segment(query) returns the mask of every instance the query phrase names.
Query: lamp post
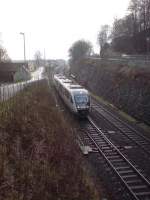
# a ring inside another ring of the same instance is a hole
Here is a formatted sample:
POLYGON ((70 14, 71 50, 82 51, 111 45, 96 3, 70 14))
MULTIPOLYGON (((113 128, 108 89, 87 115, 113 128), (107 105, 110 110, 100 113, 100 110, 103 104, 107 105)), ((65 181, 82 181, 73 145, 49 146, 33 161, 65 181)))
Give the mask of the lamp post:
POLYGON ((150 37, 146 37, 146 49, 147 53, 146 51, 147 55, 147 59, 149 59, 149 55, 150 47, 150 37))
POLYGON ((25 33, 21 32, 19 33, 23 36, 24 46, 24 62, 26 62, 26 54, 25 41, 25 33))

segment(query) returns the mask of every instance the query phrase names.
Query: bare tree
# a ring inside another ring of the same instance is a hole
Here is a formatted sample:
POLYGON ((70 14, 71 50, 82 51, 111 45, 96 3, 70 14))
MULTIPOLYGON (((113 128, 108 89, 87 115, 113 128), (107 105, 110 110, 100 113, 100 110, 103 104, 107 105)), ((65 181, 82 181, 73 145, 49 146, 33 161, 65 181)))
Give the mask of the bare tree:
POLYGON ((98 34, 97 40, 100 47, 100 54, 101 56, 101 52, 103 48, 108 41, 109 36, 109 32, 110 28, 109 25, 102 25, 100 30, 98 34))
POLYGON ((42 60, 42 53, 38 50, 37 50, 34 55, 35 63, 35 67, 38 68, 42 65, 43 61, 42 60))
POLYGON ((10 59, 6 50, 1 44, 0 47, 0 62, 3 62, 10 61, 10 59))
POLYGON ((150 28, 150 0, 141 0, 139 5, 140 13, 139 18, 140 16, 140 20, 142 27, 143 30, 148 30, 146 29, 150 28))
POLYGON ((139 24, 140 20, 138 19, 140 8, 139 10, 140 0, 130 0, 129 6, 128 9, 132 17, 133 23, 133 29, 134 35, 135 35, 140 27, 139 28, 140 22, 139 24))
POLYGON ((129 6, 128 9, 128 15, 120 19, 115 19, 112 30, 111 34, 113 47, 115 47, 115 50, 126 53, 145 53, 149 51, 150 41, 150 37, 149 33, 150 29, 150 0, 130 0, 129 6))
POLYGON ((71 61, 74 62, 79 60, 80 59, 91 55, 92 51, 92 46, 90 42, 88 41, 82 40, 78 40, 80 41, 77 41, 73 44, 69 50, 69 56, 71 61))

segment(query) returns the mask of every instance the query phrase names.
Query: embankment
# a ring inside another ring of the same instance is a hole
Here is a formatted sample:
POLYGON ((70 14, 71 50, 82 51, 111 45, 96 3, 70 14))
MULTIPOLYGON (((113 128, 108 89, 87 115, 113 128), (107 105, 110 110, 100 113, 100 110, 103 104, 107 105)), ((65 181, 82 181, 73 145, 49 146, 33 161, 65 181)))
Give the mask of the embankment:
POLYGON ((104 60, 89 59, 85 59, 71 66, 71 73, 76 74, 77 80, 85 86, 89 88, 93 93, 102 97, 106 100, 113 104, 120 109, 126 112, 137 119, 150 125, 150 65, 146 62, 132 61, 128 62, 130 61, 104 60))
POLYGON ((71 127, 66 122, 61 111, 59 111, 55 104, 52 92, 48 86, 46 81, 39 82, 32 84, 19 93, 18 95, 6 101, 0 103, 0 199, 6 200, 14 200, 18 199, 23 200, 56 200, 60 199, 65 200, 84 200, 82 199, 91 200, 95 200, 99 199, 93 184, 86 171, 83 164, 80 152, 74 140, 71 127))

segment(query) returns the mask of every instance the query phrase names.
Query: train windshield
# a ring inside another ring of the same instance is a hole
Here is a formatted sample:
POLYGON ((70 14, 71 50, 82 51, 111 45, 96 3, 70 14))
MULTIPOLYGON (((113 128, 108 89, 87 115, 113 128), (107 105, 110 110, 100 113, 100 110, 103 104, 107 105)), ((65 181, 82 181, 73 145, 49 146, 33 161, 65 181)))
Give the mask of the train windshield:
POLYGON ((78 104, 85 104, 89 102, 89 99, 87 95, 79 94, 77 95, 75 95, 74 99, 75 97, 75 102, 78 104))

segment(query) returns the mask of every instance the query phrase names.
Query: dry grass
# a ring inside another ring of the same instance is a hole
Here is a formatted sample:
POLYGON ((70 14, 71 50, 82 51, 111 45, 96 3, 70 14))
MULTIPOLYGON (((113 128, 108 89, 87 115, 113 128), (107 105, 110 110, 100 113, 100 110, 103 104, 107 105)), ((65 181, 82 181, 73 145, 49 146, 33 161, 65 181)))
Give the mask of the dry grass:
POLYGON ((126 113, 121 110, 120 111, 117 107, 105 100, 103 98, 92 93, 91 92, 91 96, 92 96, 99 102, 109 107, 114 109, 116 112, 129 121, 133 123, 137 123, 136 119, 135 119, 126 113))
POLYGON ((82 160, 75 144, 73 135, 70 128, 67 125, 61 114, 55 106, 55 102, 45 81, 31 85, 14 98, 3 104, 3 110, 7 106, 10 105, 6 116, 1 111, 0 120, 0 199, 7 200, 26 200, 30 199, 35 200, 76 200, 88 200, 97 199, 97 194, 91 183, 89 185, 89 180, 82 166, 82 160))

